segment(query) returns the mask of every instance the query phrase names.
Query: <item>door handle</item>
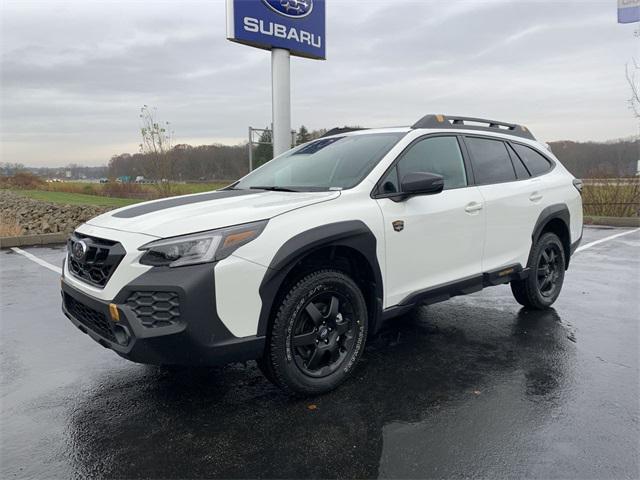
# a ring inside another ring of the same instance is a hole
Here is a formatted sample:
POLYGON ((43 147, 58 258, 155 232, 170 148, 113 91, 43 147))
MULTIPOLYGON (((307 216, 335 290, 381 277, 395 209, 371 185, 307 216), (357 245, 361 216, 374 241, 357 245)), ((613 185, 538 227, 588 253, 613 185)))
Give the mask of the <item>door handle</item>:
POLYGON ((468 213, 473 213, 478 211, 482 209, 483 207, 482 203, 475 202, 471 202, 465 207, 465 211, 468 213))
POLYGON ((536 191, 529 196, 530 201, 535 202, 540 201, 543 197, 543 195, 536 191))

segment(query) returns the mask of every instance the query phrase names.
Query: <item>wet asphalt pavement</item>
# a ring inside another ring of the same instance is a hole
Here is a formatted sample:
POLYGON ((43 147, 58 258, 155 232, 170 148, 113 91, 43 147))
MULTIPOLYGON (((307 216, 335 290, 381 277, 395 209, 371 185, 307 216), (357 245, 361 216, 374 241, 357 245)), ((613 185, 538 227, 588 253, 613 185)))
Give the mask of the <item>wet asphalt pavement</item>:
MULTIPOLYGON (((640 406, 639 401, 640 231, 589 248, 573 257, 562 294, 552 311, 527 313, 512 298, 507 285, 420 309, 392 323, 369 346, 353 378, 337 391, 315 399, 289 399, 262 377, 254 364, 176 372, 126 362, 82 334, 61 314, 58 275, 10 251, 0 251, 0 353, 1 369, 0 478, 282 477, 483 478, 639 478, 640 406)), ((60 266, 63 248, 28 248, 28 252, 60 266)), ((586 229, 582 245, 623 230, 586 229)))

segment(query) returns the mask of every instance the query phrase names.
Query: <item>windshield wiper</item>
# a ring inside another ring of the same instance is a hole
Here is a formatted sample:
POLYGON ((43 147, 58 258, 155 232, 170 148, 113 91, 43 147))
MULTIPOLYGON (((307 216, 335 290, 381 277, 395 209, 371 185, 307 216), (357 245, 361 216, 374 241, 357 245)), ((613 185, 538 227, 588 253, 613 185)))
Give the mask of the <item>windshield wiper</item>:
POLYGON ((271 191, 292 192, 299 192, 299 190, 294 189, 285 187, 275 186, 251 186, 250 189, 255 189, 271 191))

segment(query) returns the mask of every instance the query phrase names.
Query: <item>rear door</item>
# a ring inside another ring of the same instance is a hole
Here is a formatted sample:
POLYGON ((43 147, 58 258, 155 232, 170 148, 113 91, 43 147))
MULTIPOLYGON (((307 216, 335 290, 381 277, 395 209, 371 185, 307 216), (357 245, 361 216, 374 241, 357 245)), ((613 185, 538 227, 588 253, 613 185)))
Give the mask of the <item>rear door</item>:
POLYGON ((486 272, 515 264, 526 265, 531 245, 531 236, 536 222, 544 206, 544 183, 542 177, 531 177, 530 173, 508 143, 500 139, 467 135, 464 139, 473 167, 475 179, 484 202, 486 226, 484 248, 482 258, 482 270, 486 272))
POLYGON ((426 136, 415 141, 400 156, 396 163, 379 182, 378 192, 389 194, 401 191, 400 181, 407 173, 424 172, 438 174, 444 176, 444 191, 433 195, 414 196, 402 201, 395 201, 389 198, 380 198, 376 200, 382 212, 384 221, 386 253, 385 306, 396 305, 413 293, 467 277, 480 274, 484 223, 482 197, 467 174, 467 166, 463 157, 460 139, 455 135, 426 136))

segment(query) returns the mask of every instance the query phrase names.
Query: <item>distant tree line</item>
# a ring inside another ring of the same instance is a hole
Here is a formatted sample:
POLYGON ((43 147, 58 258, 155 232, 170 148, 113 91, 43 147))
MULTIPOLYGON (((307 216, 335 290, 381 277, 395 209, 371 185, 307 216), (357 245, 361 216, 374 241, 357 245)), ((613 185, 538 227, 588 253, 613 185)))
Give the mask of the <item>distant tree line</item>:
POLYGON ((30 172, 44 178, 50 178, 71 179, 75 180, 103 178, 108 176, 108 168, 106 165, 98 166, 85 166, 74 163, 71 163, 61 167, 28 167, 20 163, 0 162, 0 175, 10 176, 20 172, 30 172))
MULTIPOLYGON (((0 163, 0 175, 11 175, 19 171, 29 171, 45 178, 68 178, 77 179, 106 177, 110 178, 143 176, 150 180, 160 181, 159 175, 171 181, 203 181, 234 180, 248 173, 248 144, 230 146, 217 144, 194 146, 179 144, 171 148, 168 153, 169 160, 161 170, 154 168, 154 156, 148 153, 123 153, 112 157, 108 162, 108 166, 92 167, 70 164, 64 167, 46 168, 27 167, 18 163, 0 163)), ((549 144, 553 152, 571 173, 580 178, 635 176, 640 155, 640 141, 636 139, 622 139, 608 142, 583 142, 563 141, 553 142, 549 144)), ((272 146, 267 144, 254 146, 254 167, 260 166, 272 158, 272 146)), ((308 131, 303 125, 296 135, 296 144, 306 143, 327 133, 325 129, 308 131)), ((265 143, 271 141, 271 132, 266 129, 260 141, 265 143)))
MULTIPOLYGON (((249 171, 248 144, 232 146, 216 144, 210 145, 192 146, 185 144, 173 146, 167 153, 168 162, 162 162, 162 169, 158 168, 157 154, 153 152, 138 153, 134 154, 125 153, 113 156, 110 160, 108 166, 108 176, 114 178, 126 176, 132 178, 140 176, 156 181, 163 180, 158 175, 173 181, 201 181, 234 180, 243 176, 249 171)), ((255 168, 269 161, 273 156, 271 130, 265 129, 259 139, 259 144, 253 147, 253 164, 255 168)), ((325 129, 310 131, 302 125, 294 138, 296 145, 304 143, 320 137, 326 133, 325 129)))
MULTIPOLYGON (((553 153, 573 175, 580 178, 607 177, 621 177, 635 175, 637 170, 637 163, 640 158, 640 141, 624 139, 605 143, 562 141, 548 143, 553 153)), ((209 145, 194 147, 187 145, 177 145, 171 152, 170 180, 185 181, 208 180, 231 180, 239 178, 248 172, 248 145, 237 146, 209 145)), ((109 175, 115 177, 126 175, 130 176, 145 175, 145 164, 151 160, 143 154, 123 154, 112 157, 109 163, 109 175)), ((254 169, 272 159, 271 131, 265 130, 260 139, 260 144, 254 147, 254 169)), ((296 144, 306 143, 323 135, 326 129, 309 132, 303 125, 296 136, 296 144)))
POLYGON ((564 141, 550 142, 549 145, 553 153, 574 176, 581 178, 619 177, 631 176, 637 174, 637 163, 640 158, 640 139, 621 139, 619 140, 601 143, 595 142, 582 142, 564 141))
MULTIPOLYGON (((183 143, 172 148, 168 154, 169 161, 161 174, 168 180, 177 181, 195 181, 228 180, 239 178, 248 172, 248 151, 246 145, 230 146, 216 144, 212 145, 190 146, 183 143)), ((108 166, 108 176, 112 178, 127 176, 133 178, 140 176, 153 180, 159 181, 164 178, 154 178, 155 167, 153 155, 146 153, 139 153, 133 154, 124 153, 111 157, 108 166)))

